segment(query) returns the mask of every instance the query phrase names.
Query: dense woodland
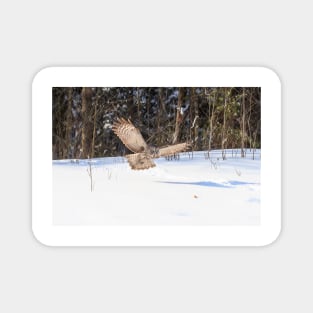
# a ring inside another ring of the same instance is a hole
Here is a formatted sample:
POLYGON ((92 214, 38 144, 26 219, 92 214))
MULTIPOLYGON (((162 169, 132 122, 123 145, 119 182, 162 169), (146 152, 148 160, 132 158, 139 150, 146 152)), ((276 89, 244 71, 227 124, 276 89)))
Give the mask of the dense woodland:
POLYGON ((52 147, 53 159, 75 159, 123 155, 128 152, 121 142, 112 131, 112 124, 119 117, 130 119, 136 127, 140 129, 143 136, 148 143, 159 147, 186 141, 192 142, 192 150, 204 150, 209 152, 213 149, 229 149, 240 148, 242 158, 248 149, 260 148, 261 142, 261 88, 251 87, 173 87, 169 88, 153 87, 119 87, 115 88, 97 87, 54 87, 52 91, 53 129, 52 147))

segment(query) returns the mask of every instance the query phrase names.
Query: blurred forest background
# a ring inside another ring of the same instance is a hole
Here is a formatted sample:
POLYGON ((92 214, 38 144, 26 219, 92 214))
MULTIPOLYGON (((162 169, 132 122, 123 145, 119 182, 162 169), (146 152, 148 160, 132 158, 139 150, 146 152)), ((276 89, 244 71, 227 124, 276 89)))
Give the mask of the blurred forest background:
POLYGON ((54 87, 52 91, 53 128, 52 149, 53 159, 80 159, 123 155, 128 152, 117 136, 115 136, 111 129, 113 123, 119 116, 130 120, 138 128, 149 145, 164 146, 186 141, 192 142, 193 150, 204 150, 209 152, 213 149, 221 149, 223 158, 225 149, 240 149, 241 157, 245 157, 247 149, 254 150, 261 147, 261 88, 255 87, 134 87, 118 87, 114 88, 98 87, 54 87))

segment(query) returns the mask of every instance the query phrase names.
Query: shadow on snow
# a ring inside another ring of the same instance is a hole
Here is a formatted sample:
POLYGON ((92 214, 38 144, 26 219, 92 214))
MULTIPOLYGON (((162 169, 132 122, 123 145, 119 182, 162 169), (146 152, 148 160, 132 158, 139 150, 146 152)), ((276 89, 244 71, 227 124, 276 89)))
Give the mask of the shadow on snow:
POLYGON ((189 182, 169 181, 157 181, 160 183, 172 184, 183 185, 191 185, 207 187, 224 188, 234 188, 235 186, 246 185, 255 185, 256 183, 245 182, 239 181, 229 181, 224 183, 220 183, 208 181, 189 182))

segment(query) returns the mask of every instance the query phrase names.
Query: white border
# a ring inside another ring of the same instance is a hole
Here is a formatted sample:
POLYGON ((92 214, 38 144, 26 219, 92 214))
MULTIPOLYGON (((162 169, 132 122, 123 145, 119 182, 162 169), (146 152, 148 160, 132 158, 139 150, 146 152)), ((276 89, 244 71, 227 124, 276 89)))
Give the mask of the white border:
POLYGON ((32 91, 33 97, 32 102, 32 226, 34 235, 41 243, 51 246, 262 246, 272 243, 279 235, 281 228, 281 85, 278 76, 271 70, 261 67, 52 67, 41 70, 35 77, 33 81, 32 91), (228 87, 232 86, 245 87, 261 87, 261 147, 262 151, 261 164, 261 225, 257 226, 107 226, 57 226, 52 224, 52 160, 51 156, 52 120, 52 88, 57 86, 63 87, 70 86, 110 87, 125 86, 166 87, 171 86, 202 87, 228 87))

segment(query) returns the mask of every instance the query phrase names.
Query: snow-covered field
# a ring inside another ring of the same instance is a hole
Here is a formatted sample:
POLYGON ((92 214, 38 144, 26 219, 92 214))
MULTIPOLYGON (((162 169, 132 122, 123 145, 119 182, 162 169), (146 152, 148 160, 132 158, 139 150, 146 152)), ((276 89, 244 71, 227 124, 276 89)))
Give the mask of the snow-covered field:
POLYGON ((226 160, 222 160, 220 151, 212 151, 210 160, 205 156, 205 152, 198 152, 181 154, 180 160, 168 161, 164 159, 155 160, 157 167, 148 170, 138 171, 131 170, 125 159, 121 157, 109 158, 100 158, 89 160, 65 160, 53 161, 53 218, 54 224, 63 225, 256 225, 260 223, 260 150, 256 151, 255 160, 252 159, 252 153, 248 149, 246 158, 241 158, 240 153, 228 150, 226 160), (93 179, 93 190, 91 193, 91 181, 88 171, 90 161, 93 179))

